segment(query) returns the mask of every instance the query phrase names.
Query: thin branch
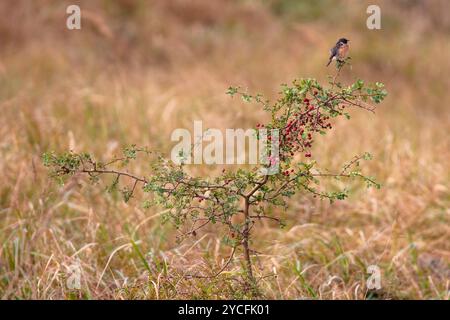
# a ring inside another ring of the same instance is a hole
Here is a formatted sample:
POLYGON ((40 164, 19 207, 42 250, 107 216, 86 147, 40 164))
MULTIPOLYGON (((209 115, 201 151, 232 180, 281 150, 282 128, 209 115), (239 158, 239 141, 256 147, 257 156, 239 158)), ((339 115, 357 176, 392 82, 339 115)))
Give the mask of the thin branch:
POLYGON ((264 215, 253 215, 248 217, 250 217, 250 218, 267 219, 273 220, 279 223, 281 223, 281 220, 278 218, 273 217, 264 215))
POLYGON ((243 196, 248 199, 249 198, 265 184, 267 183, 269 176, 267 175, 265 175, 263 180, 260 182, 256 182, 256 186, 247 194, 243 196))
POLYGON ((93 175, 104 174, 112 174, 120 176, 126 176, 135 180, 142 183, 147 184, 147 180, 144 178, 139 177, 128 173, 114 170, 91 169, 82 169, 78 172, 85 173, 86 173, 90 175, 95 174, 93 175))

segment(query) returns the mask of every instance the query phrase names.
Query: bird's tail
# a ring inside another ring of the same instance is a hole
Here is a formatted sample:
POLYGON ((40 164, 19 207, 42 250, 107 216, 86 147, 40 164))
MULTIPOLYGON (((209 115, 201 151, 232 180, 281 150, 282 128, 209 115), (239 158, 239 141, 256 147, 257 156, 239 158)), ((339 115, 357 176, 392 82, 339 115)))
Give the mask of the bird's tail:
POLYGON ((330 58, 329 61, 326 66, 328 67, 332 61, 332 58, 330 58))

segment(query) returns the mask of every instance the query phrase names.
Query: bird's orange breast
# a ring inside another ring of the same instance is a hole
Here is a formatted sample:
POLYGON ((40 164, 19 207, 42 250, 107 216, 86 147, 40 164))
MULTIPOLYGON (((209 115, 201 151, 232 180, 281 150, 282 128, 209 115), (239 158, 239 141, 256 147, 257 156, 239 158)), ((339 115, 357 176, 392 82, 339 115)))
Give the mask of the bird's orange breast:
POLYGON ((340 59, 346 58, 345 57, 347 54, 349 50, 349 45, 347 44, 345 44, 341 46, 338 50, 338 54, 340 59))

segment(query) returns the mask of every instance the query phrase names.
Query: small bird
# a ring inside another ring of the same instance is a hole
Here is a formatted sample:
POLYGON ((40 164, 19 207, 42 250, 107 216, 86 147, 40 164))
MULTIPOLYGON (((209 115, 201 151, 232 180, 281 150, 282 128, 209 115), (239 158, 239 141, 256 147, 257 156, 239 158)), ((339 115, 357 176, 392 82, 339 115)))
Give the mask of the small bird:
POLYGON ((329 61, 326 66, 330 66, 329 65, 332 61, 333 60, 343 61, 349 50, 349 46, 348 44, 349 40, 345 38, 340 38, 337 42, 335 46, 331 49, 330 50, 330 54, 329 61))

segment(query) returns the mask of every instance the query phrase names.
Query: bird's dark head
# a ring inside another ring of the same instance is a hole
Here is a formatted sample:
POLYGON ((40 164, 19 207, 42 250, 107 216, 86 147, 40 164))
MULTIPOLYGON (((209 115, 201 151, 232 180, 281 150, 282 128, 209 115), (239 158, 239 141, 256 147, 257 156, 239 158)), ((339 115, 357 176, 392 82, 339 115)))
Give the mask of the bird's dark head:
POLYGON ((337 43, 340 44, 340 43, 342 44, 346 44, 351 40, 349 40, 345 38, 340 38, 337 43))

